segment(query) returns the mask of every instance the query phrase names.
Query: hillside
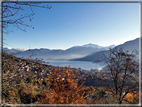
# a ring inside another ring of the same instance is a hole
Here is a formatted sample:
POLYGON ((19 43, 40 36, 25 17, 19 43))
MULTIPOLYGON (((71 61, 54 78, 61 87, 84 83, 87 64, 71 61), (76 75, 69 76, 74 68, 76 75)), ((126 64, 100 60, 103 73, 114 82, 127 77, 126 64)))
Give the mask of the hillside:
MULTIPOLYGON (((5 104, 46 104, 44 103, 53 104, 68 104, 65 100, 69 98, 70 104, 73 101, 75 105, 76 104, 105 104, 107 100, 110 104, 116 104, 117 102, 116 100, 112 98, 111 94, 108 89, 103 83, 104 80, 109 82, 107 83, 109 83, 111 87, 114 87, 112 80, 110 80, 110 74, 108 73, 98 72, 79 70, 68 67, 56 67, 49 65, 39 63, 34 61, 35 62, 22 58, 18 58, 12 55, 3 52, 2 55, 2 103, 5 104), (45 97, 46 98, 53 102, 52 103, 48 102, 44 102, 45 97), (61 102, 62 97, 63 98, 64 98, 63 102, 61 102), (110 98, 114 100, 113 101, 108 99, 110 98), (78 102, 74 102, 77 99, 78 102), (70 94, 67 93, 69 92, 70 94), (73 97, 76 96, 78 97, 73 97)), ((125 103, 127 102, 122 102, 125 103)))
MULTIPOLYGON (((33 62, 23 58, 22 59, 6 53, 2 53, 2 85, 3 83, 2 87, 3 103, 7 103, 12 104, 15 102, 18 104, 24 103, 22 104, 38 103, 38 99, 36 98, 40 98, 42 94, 42 91, 50 88, 49 79, 50 78, 52 73, 55 73, 57 68, 53 66, 49 65, 41 64, 37 62, 33 62), (31 90, 35 89, 34 90, 34 91, 31 90)), ((77 84, 81 77, 86 78, 85 71, 84 73, 78 72, 78 74, 75 73, 78 70, 74 69, 69 69, 72 70, 75 74, 74 78, 78 79, 73 81, 77 84), (83 76, 84 74, 84 77, 83 76)), ((61 76, 61 72, 65 70, 63 69, 68 69, 67 67, 63 68, 62 66, 58 72, 61 76)), ((88 75, 89 77, 89 72, 88 75)), ((86 91, 87 93, 87 90, 86 91)))

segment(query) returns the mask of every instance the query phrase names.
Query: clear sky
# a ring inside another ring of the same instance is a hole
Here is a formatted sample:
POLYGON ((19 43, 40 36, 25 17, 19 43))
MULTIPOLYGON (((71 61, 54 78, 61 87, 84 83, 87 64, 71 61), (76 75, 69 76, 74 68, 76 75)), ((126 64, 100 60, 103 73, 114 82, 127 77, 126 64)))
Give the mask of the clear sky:
MULTIPOLYGON (((140 7, 139 3, 47 3, 43 3, 43 5, 49 5, 53 7, 50 9, 36 8, 32 10, 35 12, 35 16, 34 16, 32 21, 29 21, 29 19, 24 19, 24 22, 34 27, 34 29, 30 28, 26 28, 27 32, 24 32, 20 30, 13 26, 8 27, 15 32, 12 32, 8 34, 3 34, 4 42, 8 44, 3 46, 6 47, 27 49, 29 48, 38 48, 61 49, 65 49, 69 48, 73 46, 79 45, 79 46, 90 43, 96 44, 101 46, 118 45, 130 40, 136 39, 136 38, 140 37, 140 7)), ((29 13, 31 11, 29 7, 25 7, 25 11, 19 12, 19 14, 25 13, 29 13)))

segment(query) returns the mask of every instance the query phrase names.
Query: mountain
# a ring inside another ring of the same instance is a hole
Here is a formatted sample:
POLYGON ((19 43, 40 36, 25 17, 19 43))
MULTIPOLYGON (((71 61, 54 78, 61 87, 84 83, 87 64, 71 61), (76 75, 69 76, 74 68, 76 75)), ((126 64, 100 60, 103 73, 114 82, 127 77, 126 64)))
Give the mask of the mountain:
POLYGON ((3 48, 3 51, 5 51, 10 54, 18 53, 18 52, 22 50, 19 49, 11 48, 3 48))
POLYGON ((57 49, 53 49, 53 50, 45 48, 35 49, 25 50, 21 52, 19 51, 21 51, 21 49, 19 48, 15 48, 17 49, 13 48, 12 49, 10 48, 3 48, 3 51, 5 51, 10 54, 11 54, 15 55, 13 54, 18 53, 17 55, 15 56, 19 57, 30 58, 28 57, 32 55, 33 60, 34 59, 39 58, 41 58, 45 60, 68 60, 76 58, 81 58, 86 56, 94 52, 96 52, 104 50, 108 50, 110 46, 111 47, 115 45, 113 45, 105 47, 94 44, 89 43, 89 44, 84 45, 80 46, 74 46, 65 50, 57 49), (20 53, 19 54, 18 52, 20 52, 20 53))
POLYGON ((101 48, 103 47, 96 44, 88 43, 90 44, 82 45, 82 47, 88 47, 97 48, 101 48))
POLYGON ((88 43, 90 44, 82 45, 82 47, 89 47, 102 49, 106 50, 110 48, 114 48, 115 46, 116 45, 105 46, 107 47, 101 46, 100 46, 96 44, 88 43))
MULTIPOLYGON (((102 47, 101 49, 101 46, 96 45, 96 47, 94 47, 87 45, 89 46, 85 45, 87 46, 74 46, 65 50, 57 49, 53 49, 53 50, 45 48, 35 49, 26 50, 16 55, 18 57, 30 58, 29 57, 31 54, 33 59, 39 58, 43 58, 45 60, 58 60, 56 59, 60 60, 58 59, 62 60, 61 59, 67 60, 75 58, 80 58, 90 54, 94 52, 100 51, 103 50, 108 50, 103 48, 105 47, 102 47), (98 48, 99 46, 100 48, 98 48)), ((5 52, 12 54, 17 53, 20 51, 17 49, 13 49, 3 48, 3 51, 7 51, 5 52)), ((91 44, 94 45, 96 44, 91 44)))
MULTIPOLYGON (((124 49, 124 51, 125 51, 129 50, 127 51, 132 52, 134 50, 140 51, 139 50, 139 38, 137 38, 137 39, 125 42, 124 44, 119 45, 113 48, 121 49, 120 48, 124 49)), ((93 62, 97 60, 99 60, 100 55, 104 54, 107 55, 109 54, 109 50, 102 50, 104 51, 100 51, 94 52, 86 56, 81 58, 72 59, 70 60, 77 61, 88 61, 93 62)))

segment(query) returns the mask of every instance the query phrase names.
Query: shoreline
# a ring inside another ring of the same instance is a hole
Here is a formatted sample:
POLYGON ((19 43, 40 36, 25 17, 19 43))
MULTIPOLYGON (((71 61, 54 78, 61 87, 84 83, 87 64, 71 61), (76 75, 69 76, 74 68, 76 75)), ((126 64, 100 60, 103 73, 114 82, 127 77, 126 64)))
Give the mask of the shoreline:
POLYGON ((76 61, 62 60, 49 60, 44 62, 48 63, 46 64, 48 65, 57 66, 55 67, 59 66, 62 67, 66 67, 70 66, 71 68, 75 68, 79 70, 83 70, 87 71, 96 70, 94 71, 98 70, 102 70, 105 66, 101 64, 103 63, 96 63, 85 61, 76 61))

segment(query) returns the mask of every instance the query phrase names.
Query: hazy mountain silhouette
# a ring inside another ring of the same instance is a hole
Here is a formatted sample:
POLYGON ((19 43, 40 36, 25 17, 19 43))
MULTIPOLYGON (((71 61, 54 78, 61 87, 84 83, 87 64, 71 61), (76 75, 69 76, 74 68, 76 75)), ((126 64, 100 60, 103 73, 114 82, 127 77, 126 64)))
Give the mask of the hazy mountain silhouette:
MULTIPOLYGON (((98 58, 101 57, 102 54, 108 55, 109 54, 109 50, 104 50, 102 51, 94 52, 86 56, 81 58, 72 59, 70 60, 77 61, 87 61, 94 62, 100 59, 98 58)), ((121 48, 126 51, 128 50, 129 52, 133 52, 131 51, 135 50, 139 51, 139 38, 137 38, 137 39, 125 42, 124 44, 119 45, 113 48, 121 49, 119 48, 121 48)))
MULTIPOLYGON (((16 55, 18 57, 22 57, 27 58, 31 55, 33 55, 32 57, 33 59, 38 58, 42 58, 45 60, 49 59, 47 60, 61 59, 65 59, 67 60, 75 58, 81 58, 94 52, 100 51, 103 50, 108 50, 108 47, 104 47, 94 44, 85 44, 87 45, 79 46, 74 46, 65 50, 57 49, 51 49, 53 50, 45 48, 35 49, 30 49, 30 51, 28 50, 22 52, 16 55)), ((16 49, 12 48, 14 49, 3 48, 3 51, 7 51, 6 52, 11 54, 18 53, 19 51, 19 49, 16 49)))
POLYGON ((110 48, 114 48, 116 46, 114 45, 107 46, 103 47, 105 46, 100 46, 96 44, 88 43, 90 44, 82 45, 82 47, 89 47, 96 48, 101 49, 99 48, 106 50, 110 48))
MULTIPOLYGON (((109 52, 109 47, 112 48, 114 48, 115 45, 112 45, 105 47, 94 44, 88 43, 90 44, 86 44, 81 46, 74 46, 65 50, 57 49, 53 49, 53 50, 45 48, 35 49, 31 49, 30 51, 28 50, 22 52, 15 56, 20 57, 28 58, 31 55, 33 54, 35 56, 32 56, 33 59, 38 58, 43 58, 45 60, 58 60, 56 59, 64 60, 62 59, 66 60, 83 61, 89 61, 93 62, 98 59, 98 56, 102 54, 106 54, 106 56, 109 52)), ((126 43, 116 46, 116 48, 124 48, 122 49, 127 50, 131 52, 131 51, 136 49, 138 52, 139 48, 139 38, 137 38, 137 39, 125 42, 126 43)), ((3 51, 7 51, 5 52, 12 54, 19 52, 19 50, 17 49, 12 49, 4 48, 3 51)))

